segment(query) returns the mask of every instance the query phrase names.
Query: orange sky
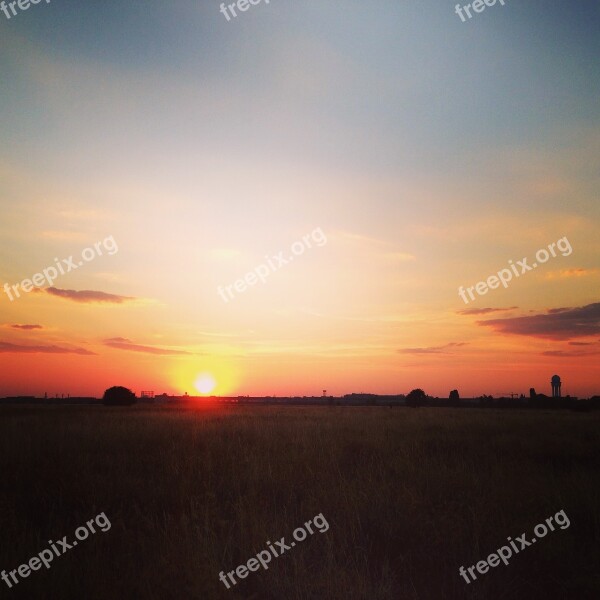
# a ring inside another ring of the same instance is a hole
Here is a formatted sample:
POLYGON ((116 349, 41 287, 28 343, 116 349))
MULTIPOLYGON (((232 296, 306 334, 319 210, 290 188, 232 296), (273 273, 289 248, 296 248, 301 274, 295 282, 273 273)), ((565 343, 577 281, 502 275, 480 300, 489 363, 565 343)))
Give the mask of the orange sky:
POLYGON ((113 15, 107 4, 75 14, 58 5, 39 22, 34 13, 2 30, 0 62, 4 70, 0 160, 0 285, 14 286, 59 263, 65 272, 12 300, 0 290, 0 395, 99 395, 112 384, 158 392, 196 394, 198 388, 225 395, 338 395, 352 392, 405 393, 416 386, 441 397, 457 387, 462 396, 550 391, 550 376, 562 376, 564 395, 600 395, 600 257, 598 191, 598 77, 587 57, 598 42, 583 19, 566 28, 559 8, 549 9, 543 32, 534 45, 529 32, 538 19, 528 6, 463 25, 450 10, 391 5, 384 15, 363 6, 345 10, 343 28, 338 13, 326 7, 274 6, 231 24, 206 6, 173 8, 168 21, 156 18, 158 6, 151 1, 146 16, 121 6, 113 15), (458 294, 521 260, 565 238, 571 248, 466 304, 458 294), (240 283, 225 302, 218 291, 268 267, 266 282, 240 283), (322 232, 300 256, 293 251, 316 231, 322 232), (293 260, 272 270, 276 255, 293 260), (73 256, 71 272, 62 260, 73 256))

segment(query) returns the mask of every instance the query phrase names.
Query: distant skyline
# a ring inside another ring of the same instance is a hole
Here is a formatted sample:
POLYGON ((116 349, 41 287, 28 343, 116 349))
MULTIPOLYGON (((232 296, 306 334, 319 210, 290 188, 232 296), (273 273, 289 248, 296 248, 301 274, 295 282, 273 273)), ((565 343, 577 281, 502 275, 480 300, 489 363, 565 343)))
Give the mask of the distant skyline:
POLYGON ((564 394, 587 397, 600 391, 600 208, 598 203, 600 142, 600 5, 595 1, 507 3, 501 10, 487 10, 463 24, 452 3, 429 0, 420 3, 300 2, 276 0, 226 21, 216 2, 81 3, 66 0, 41 4, 0 23, 0 237, 0 396, 65 393, 97 397, 113 384, 154 392, 227 395, 340 395, 360 391, 390 395, 418 387, 443 398, 454 388, 464 397, 535 390, 549 395, 551 375, 561 375, 564 394), (232 284, 318 227, 328 240, 225 303, 217 289, 232 284), (572 248, 503 286, 460 299, 459 288, 473 286, 515 262, 566 236, 572 248), (1 286, 18 284, 72 256, 76 267, 11 301, 1 286), (119 250, 87 259, 81 252, 112 236, 119 250))
MULTIPOLYGON (((388 394, 381 394, 364 390, 338 394, 323 393, 282 395, 274 394, 248 395, 241 390, 234 394, 220 395, 213 392, 207 393, 194 389, 190 394, 186 391, 169 393, 164 391, 150 390, 132 390, 138 399, 160 398, 166 396, 170 398, 189 398, 193 400, 213 399, 246 398, 254 399, 271 398, 281 399, 292 398, 300 398, 321 399, 333 398, 340 399, 353 397, 382 397, 380 398, 407 396, 413 389, 424 389, 419 387, 388 394)), ((584 400, 588 397, 580 398, 569 393, 561 393, 555 396, 553 391, 544 389, 537 389, 532 387, 525 391, 485 393, 469 396, 461 395, 458 389, 460 400, 478 399, 489 397, 496 399, 530 399, 532 388, 535 392, 537 399, 544 397, 549 399, 556 398, 564 399, 571 398, 584 400)), ((18 396, 0 396, 0 399, 27 398, 34 398, 38 400, 65 400, 83 398, 91 398, 102 399, 103 393, 96 396, 79 396, 73 395, 68 392, 52 392, 37 396, 30 394, 25 394, 18 396)), ((452 390, 447 394, 443 395, 429 394, 427 390, 423 390, 427 397, 440 400, 448 399, 452 390)), ((589 394, 589 397, 600 397, 600 389, 597 393, 589 394)))

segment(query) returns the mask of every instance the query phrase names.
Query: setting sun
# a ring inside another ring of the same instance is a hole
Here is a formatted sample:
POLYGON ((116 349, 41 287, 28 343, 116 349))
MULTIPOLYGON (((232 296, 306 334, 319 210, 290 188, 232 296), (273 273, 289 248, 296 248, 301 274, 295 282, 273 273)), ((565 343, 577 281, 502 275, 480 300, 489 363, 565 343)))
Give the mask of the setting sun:
POLYGON ((209 374, 203 373, 198 376, 194 383, 195 389, 202 394, 208 394, 212 392, 215 388, 217 384, 214 378, 209 374))

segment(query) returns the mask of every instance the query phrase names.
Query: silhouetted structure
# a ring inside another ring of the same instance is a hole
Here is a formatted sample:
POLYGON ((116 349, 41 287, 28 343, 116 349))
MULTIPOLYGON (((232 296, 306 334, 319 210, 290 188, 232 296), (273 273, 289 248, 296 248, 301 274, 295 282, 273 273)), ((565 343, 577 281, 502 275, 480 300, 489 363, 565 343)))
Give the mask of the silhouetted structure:
POLYGON ((561 398, 561 380, 559 376, 558 375, 554 375, 551 380, 552 392, 552 397, 555 398, 561 398))

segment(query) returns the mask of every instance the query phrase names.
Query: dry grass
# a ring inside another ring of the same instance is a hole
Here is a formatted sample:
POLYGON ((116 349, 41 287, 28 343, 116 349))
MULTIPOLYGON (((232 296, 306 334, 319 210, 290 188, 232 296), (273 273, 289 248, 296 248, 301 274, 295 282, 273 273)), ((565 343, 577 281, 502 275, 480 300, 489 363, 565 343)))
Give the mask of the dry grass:
POLYGON ((110 532, 97 534, 10 590, 0 581, 2 597, 71 600, 240 598, 290 600, 325 599, 409 600, 595 598, 599 597, 600 459, 600 414, 478 410, 358 408, 205 407, 196 409, 139 406, 131 408, 77 407, 0 407, 0 523, 2 534, 0 569, 12 570, 46 547, 48 539, 60 539, 102 511, 113 523, 110 532), (572 524, 568 530, 558 530, 468 586, 458 574, 459 565, 471 566, 523 531, 530 537, 534 526, 564 508, 572 524), (321 512, 331 525, 328 532, 312 536, 227 592, 217 573, 232 570, 264 548, 267 540, 289 539, 293 530, 321 512))

